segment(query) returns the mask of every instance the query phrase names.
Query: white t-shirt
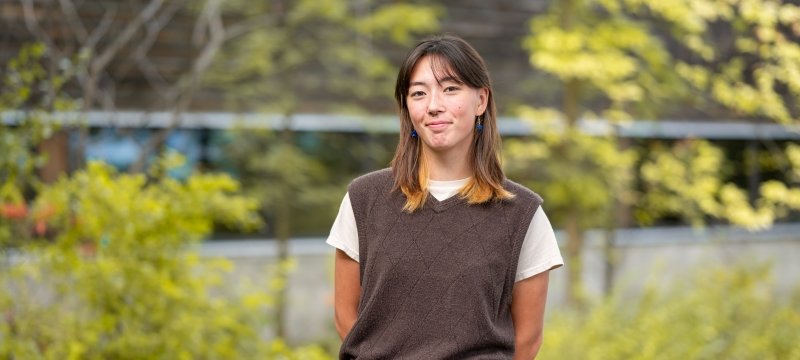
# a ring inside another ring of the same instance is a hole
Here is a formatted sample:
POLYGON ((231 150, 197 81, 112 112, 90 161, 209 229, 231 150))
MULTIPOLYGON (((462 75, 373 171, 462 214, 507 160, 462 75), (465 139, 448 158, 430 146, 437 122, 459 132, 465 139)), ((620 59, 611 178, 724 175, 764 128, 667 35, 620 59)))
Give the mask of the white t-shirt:
MULTIPOLYGON (((519 281, 543 272, 564 265, 551 224, 540 205, 534 214, 524 239, 520 254, 515 281, 519 281)), ((359 261, 359 243, 355 217, 349 197, 349 193, 345 195, 326 242, 330 245, 344 252, 355 261, 359 261)), ((429 193, 440 202, 456 195, 461 188, 470 180, 468 179, 451 181, 441 181, 429 180, 429 193)))

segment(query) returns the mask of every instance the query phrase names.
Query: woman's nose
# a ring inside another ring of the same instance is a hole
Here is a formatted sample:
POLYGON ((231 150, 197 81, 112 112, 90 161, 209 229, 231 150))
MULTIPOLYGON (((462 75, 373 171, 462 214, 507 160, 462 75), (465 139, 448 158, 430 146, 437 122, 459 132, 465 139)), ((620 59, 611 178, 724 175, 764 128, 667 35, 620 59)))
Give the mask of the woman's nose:
POLYGON ((431 115, 435 115, 444 111, 443 102, 440 98, 440 95, 434 93, 430 95, 430 100, 428 104, 428 113, 431 115))

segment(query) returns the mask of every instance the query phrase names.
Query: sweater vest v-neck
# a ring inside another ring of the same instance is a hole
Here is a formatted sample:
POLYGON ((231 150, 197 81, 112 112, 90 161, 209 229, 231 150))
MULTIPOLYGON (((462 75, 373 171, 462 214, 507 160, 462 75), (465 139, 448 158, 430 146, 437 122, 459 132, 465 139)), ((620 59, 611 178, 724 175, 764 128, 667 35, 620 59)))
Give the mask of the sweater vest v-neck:
POLYGON ((394 190, 391 169, 384 169, 356 178, 348 188, 358 230, 361 294, 357 320, 341 346, 340 359, 511 359, 514 351, 514 331, 510 307, 518 258, 524 237, 533 215, 543 201, 538 195, 515 183, 505 179, 503 186, 516 196, 512 199, 471 206, 457 195, 440 202, 430 195, 422 208, 412 213, 401 211, 406 199, 400 191, 394 190))

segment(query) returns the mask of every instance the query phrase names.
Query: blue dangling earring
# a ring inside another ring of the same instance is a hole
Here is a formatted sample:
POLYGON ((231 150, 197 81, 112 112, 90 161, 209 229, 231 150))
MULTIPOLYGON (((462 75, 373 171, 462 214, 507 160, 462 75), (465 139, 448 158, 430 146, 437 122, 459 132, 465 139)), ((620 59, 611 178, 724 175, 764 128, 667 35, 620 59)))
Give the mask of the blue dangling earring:
POLYGON ((412 129, 411 133, 411 137, 414 138, 418 137, 418 135, 415 129, 412 129))
POLYGON ((476 116, 476 128, 478 132, 482 132, 482 131, 484 127, 481 122, 481 120, 480 116, 476 116))

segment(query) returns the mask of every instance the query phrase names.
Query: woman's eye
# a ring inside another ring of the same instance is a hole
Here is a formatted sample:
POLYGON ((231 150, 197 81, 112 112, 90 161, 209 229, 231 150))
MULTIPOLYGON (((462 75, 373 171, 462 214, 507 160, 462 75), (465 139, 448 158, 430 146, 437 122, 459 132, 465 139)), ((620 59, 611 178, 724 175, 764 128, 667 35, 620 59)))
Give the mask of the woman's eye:
POLYGON ((444 89, 445 92, 450 92, 458 90, 458 87, 454 86, 449 86, 444 89))
POLYGON ((409 94, 410 97, 419 97, 424 95, 424 92, 420 91, 414 91, 409 94))

